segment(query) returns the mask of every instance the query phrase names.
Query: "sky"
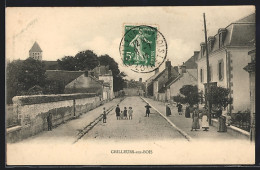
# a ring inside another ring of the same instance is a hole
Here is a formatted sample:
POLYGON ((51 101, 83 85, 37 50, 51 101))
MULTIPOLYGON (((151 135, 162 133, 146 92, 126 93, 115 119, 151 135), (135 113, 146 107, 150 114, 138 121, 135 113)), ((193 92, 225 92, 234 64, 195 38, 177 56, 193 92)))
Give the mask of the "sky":
MULTIPOLYGON (((43 60, 49 60, 54 61, 65 56, 75 56, 79 51, 86 50, 91 50, 98 55, 108 54, 118 63, 120 71, 124 71, 127 75, 126 79, 133 79, 137 80, 140 78, 147 79, 155 73, 136 73, 128 69, 122 63, 119 51, 119 45, 124 33, 123 24, 129 24, 138 25, 142 24, 151 25, 158 25, 160 31, 165 37, 168 47, 167 59, 170 60, 173 66, 180 65, 191 57, 195 51, 199 51, 200 47, 200 43, 205 41, 203 29, 203 12, 206 16, 206 20, 208 36, 214 36, 217 32, 219 28, 224 28, 237 20, 255 12, 255 6, 198 6, 192 7, 10 7, 6 8, 6 60, 12 61, 18 59, 25 60, 29 55, 29 51, 35 41, 37 41, 43 51, 43 60)), ((160 71, 164 70, 165 64, 161 64, 160 71)))

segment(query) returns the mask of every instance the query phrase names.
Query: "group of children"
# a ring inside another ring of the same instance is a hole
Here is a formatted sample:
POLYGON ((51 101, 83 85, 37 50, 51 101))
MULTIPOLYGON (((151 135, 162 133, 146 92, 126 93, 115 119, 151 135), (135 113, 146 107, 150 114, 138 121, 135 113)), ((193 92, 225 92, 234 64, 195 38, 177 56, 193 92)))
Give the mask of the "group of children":
MULTIPOLYGON (((126 108, 125 106, 123 111, 120 111, 119 105, 117 105, 116 110, 115 108, 117 119, 117 120, 121 120, 126 119, 132 120, 133 111, 131 106, 130 108, 129 106, 129 110, 127 110, 127 106, 126 108)), ((103 123, 106 123, 107 114, 104 106, 103 110, 103 114, 102 112, 103 118, 103 123)))
POLYGON ((124 106, 124 110, 122 111, 121 112, 118 104, 115 111, 116 111, 116 114, 117 120, 121 120, 126 119, 132 120, 132 116, 133 112, 132 107, 131 108, 130 106, 128 111, 126 106, 125 108, 124 106))

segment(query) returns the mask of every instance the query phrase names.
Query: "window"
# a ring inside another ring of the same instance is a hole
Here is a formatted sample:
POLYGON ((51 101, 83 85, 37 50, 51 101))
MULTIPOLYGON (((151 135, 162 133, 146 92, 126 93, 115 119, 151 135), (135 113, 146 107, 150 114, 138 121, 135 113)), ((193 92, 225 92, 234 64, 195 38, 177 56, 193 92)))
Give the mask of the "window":
POLYGON ((201 84, 204 80, 203 77, 204 79, 203 74, 203 69, 200 69, 200 78, 201 84))
POLYGON ((222 60, 218 62, 218 74, 219 80, 223 80, 224 76, 224 65, 223 60, 222 60))

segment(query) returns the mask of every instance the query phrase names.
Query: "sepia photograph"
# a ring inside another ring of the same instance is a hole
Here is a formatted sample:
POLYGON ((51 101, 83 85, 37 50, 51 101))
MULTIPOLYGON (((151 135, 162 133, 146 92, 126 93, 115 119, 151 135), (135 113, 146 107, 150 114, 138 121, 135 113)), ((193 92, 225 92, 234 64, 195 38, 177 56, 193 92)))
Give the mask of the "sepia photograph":
POLYGON ((255 65, 256 43, 256 10, 254 5, 234 5, 232 6, 167 6, 125 7, 6 7, 5 22, 6 53, 5 58, 5 123, 6 165, 177 165, 255 165, 255 65))

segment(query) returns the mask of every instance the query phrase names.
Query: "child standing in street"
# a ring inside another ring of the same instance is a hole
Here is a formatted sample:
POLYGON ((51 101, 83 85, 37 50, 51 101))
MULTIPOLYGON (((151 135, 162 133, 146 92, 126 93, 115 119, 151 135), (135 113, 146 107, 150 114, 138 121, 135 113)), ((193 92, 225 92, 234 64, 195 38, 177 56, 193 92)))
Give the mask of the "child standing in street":
POLYGON ((106 123, 106 117, 107 119, 106 115, 105 106, 103 109, 103 123, 106 123))
POLYGON ((124 119, 123 118, 123 111, 121 111, 120 116, 120 120, 124 119))
POLYGON ((127 114, 127 109, 128 108, 124 107, 124 119, 128 119, 127 114))
POLYGON ((132 107, 129 107, 129 111, 128 112, 129 116, 129 120, 132 120, 132 114, 133 112, 132 107))

